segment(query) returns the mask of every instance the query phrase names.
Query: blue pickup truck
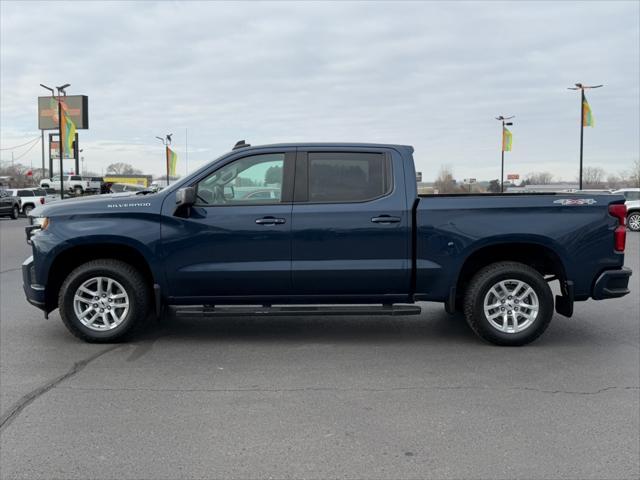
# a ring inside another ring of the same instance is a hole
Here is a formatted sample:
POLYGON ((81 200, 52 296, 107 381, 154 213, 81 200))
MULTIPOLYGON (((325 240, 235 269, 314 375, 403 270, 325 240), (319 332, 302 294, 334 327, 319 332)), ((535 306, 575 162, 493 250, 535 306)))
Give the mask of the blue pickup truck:
POLYGON ((545 331, 555 311, 571 317, 575 301, 626 296, 631 271, 623 267, 626 229, 624 197, 612 195, 527 194, 418 196, 412 146, 359 144, 283 144, 253 147, 239 141, 232 151, 158 193, 142 192, 130 195, 108 195, 67 200, 37 208, 26 233, 34 253, 22 264, 24 289, 28 301, 47 314, 58 307, 63 322, 74 335, 89 342, 109 342, 121 339, 168 306, 178 315, 221 316, 248 315, 401 315, 421 313, 417 301, 443 302, 448 312, 462 311, 473 331, 485 340, 500 345, 522 345, 533 341, 545 331), (559 294, 554 298, 549 282, 559 281, 559 294))

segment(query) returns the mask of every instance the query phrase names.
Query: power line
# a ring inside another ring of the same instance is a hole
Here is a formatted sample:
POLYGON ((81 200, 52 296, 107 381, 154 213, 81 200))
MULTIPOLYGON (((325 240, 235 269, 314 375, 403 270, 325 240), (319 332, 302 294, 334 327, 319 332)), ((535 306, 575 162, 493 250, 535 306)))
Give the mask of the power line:
MULTIPOLYGON (((29 153, 34 147, 34 146, 38 144, 40 142, 34 141, 32 145, 23 153, 19 156, 14 158, 13 161, 19 160, 29 153)), ((39 136, 38 138, 35 140, 39 140, 39 136)))
POLYGON ((27 145, 41 138, 40 137, 40 136, 37 137, 27 142, 26 143, 11 147, 0 148, 0 151, 3 151, 16 149, 27 145))

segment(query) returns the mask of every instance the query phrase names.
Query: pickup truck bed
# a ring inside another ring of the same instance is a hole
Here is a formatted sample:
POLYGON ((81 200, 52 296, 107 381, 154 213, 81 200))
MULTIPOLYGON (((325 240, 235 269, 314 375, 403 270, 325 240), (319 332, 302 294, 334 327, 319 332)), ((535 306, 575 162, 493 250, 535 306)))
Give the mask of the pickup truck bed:
POLYGON ((34 212, 46 228, 29 227, 34 255, 22 266, 27 299, 47 313, 58 307, 70 332, 88 341, 110 341, 125 335, 150 309, 159 313, 163 306, 204 306, 208 313, 222 305, 262 306, 248 310, 258 314, 273 306, 351 304, 375 306, 390 314, 398 312, 393 305, 429 301, 443 302, 448 312, 463 311, 472 329, 486 340, 503 345, 520 345, 536 339, 546 328, 555 309, 567 317, 572 314, 574 301, 613 298, 627 294, 630 271, 623 268, 625 206, 622 195, 492 195, 418 196, 411 146, 360 144, 281 144, 258 147, 241 146, 156 194, 113 196, 60 202, 34 212), (118 307, 115 317, 101 298, 127 299, 128 308, 118 307), (553 301, 549 281, 559 281, 562 294, 553 301), (86 291, 97 292, 93 300, 86 291), (107 279, 104 285, 94 279, 107 279))

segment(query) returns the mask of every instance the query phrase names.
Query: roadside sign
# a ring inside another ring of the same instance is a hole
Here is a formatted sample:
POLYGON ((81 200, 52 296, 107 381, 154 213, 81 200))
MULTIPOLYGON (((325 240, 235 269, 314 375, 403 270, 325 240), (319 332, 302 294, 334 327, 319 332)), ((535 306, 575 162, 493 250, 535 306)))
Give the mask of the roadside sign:
MULTIPOLYGON (((68 113, 78 130, 89 128, 88 113, 88 97, 84 95, 71 95, 62 97, 63 102, 67 107, 68 113)), ((57 97, 45 96, 47 97, 38 97, 38 128, 41 130, 56 130, 59 128, 58 121, 58 116, 57 97)))
POLYGON ((463 183, 468 184, 476 183, 477 179, 475 178, 465 178, 463 181, 463 183))
POLYGON ((416 172, 416 181, 418 182, 422 182, 422 172, 416 172))
POLYGON ((519 180, 520 177, 519 174, 508 174, 507 177, 508 180, 519 180))

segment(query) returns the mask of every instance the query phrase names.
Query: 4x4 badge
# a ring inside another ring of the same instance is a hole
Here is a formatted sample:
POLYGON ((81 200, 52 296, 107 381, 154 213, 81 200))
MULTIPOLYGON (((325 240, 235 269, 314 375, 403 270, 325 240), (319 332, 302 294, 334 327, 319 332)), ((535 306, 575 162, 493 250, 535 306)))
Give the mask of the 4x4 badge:
POLYGON ((590 205, 595 204, 598 202, 594 199, 590 198, 586 199, 559 199, 554 201, 553 203, 560 204, 564 206, 590 205))

